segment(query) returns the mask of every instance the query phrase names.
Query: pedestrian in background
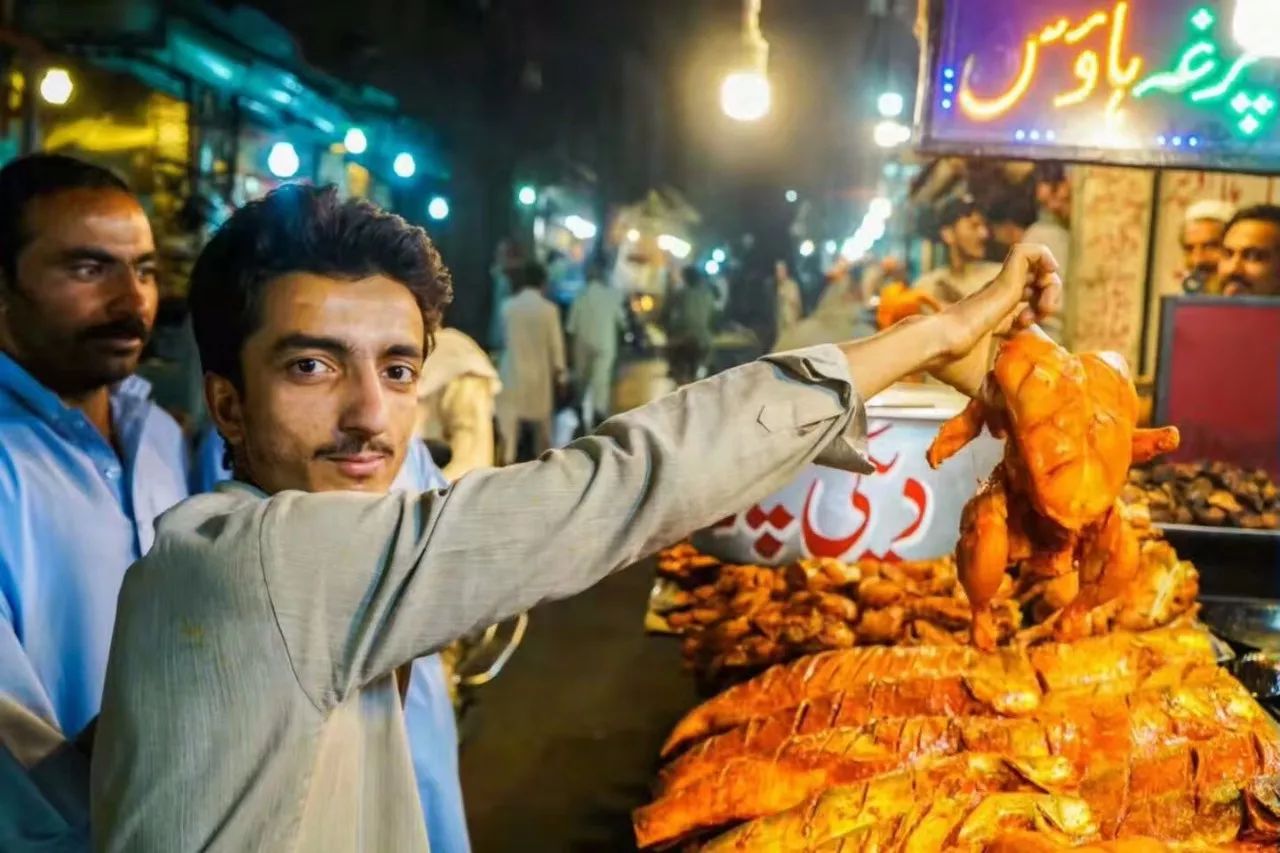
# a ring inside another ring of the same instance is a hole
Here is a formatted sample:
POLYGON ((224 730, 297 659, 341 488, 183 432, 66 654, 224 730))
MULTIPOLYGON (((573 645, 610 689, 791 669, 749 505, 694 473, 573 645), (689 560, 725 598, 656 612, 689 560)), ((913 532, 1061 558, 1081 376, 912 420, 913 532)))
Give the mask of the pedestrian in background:
POLYGON ((701 272, 691 266, 683 268, 681 276, 682 285, 669 295, 662 313, 663 324, 667 337, 667 352, 671 378, 680 386, 703 377, 712 348, 713 329, 716 317, 715 299, 701 272))
POLYGON ((502 390, 498 398, 498 417, 502 435, 504 464, 536 457, 551 446, 551 424, 557 392, 566 383, 567 375, 563 335, 558 308, 544 294, 547 281, 547 269, 535 260, 524 265, 513 283, 517 293, 503 306, 503 326, 506 345, 502 355, 500 371, 502 390))
POLYGON ((602 265, 594 262, 588 270, 587 284, 575 300, 569 314, 567 332, 572 337, 573 377, 582 401, 583 430, 591 431, 610 414, 613 380, 619 337, 625 330, 627 320, 621 292, 607 281, 602 265))

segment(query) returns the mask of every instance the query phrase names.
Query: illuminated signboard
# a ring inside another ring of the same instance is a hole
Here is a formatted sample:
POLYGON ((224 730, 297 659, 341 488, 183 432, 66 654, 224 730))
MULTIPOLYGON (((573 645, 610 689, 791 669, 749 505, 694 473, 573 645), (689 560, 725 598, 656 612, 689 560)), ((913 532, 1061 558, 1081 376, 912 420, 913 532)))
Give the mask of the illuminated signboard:
POLYGON ((1121 0, 1107 3, 1096 0, 934 0, 931 6, 929 59, 922 103, 922 143, 926 150, 1164 165, 1184 164, 1261 170, 1280 169, 1280 4, 1277 0, 1121 0))

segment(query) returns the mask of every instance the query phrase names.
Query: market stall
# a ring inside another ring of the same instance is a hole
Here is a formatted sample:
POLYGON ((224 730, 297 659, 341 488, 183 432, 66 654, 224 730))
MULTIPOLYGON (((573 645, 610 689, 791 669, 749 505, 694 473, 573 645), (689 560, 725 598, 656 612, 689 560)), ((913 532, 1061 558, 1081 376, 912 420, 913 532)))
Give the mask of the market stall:
MULTIPOLYGON (((1111 356, 1073 355, 1033 329, 1002 343, 988 382, 987 404, 975 404, 931 429, 932 442, 912 450, 941 471, 968 451, 984 425, 1003 437, 1001 462, 959 513, 954 553, 906 561, 892 549, 846 562, 815 554, 803 531, 774 549, 784 565, 739 564, 687 544, 662 555, 648 625, 682 634, 686 662, 710 697, 678 722, 665 743, 652 801, 633 813, 637 843, 644 849, 680 844, 707 851, 878 850, 1050 851, 1122 843, 1138 850, 1272 850, 1280 841, 1280 726, 1259 701, 1275 698, 1276 661, 1262 653, 1237 657, 1197 619, 1199 577, 1150 519, 1170 508, 1155 501, 1134 468, 1177 450, 1180 435, 1174 428, 1137 428, 1138 396, 1128 372, 1111 356)), ((1265 613, 1253 611, 1248 622, 1219 628, 1240 651, 1269 643, 1265 613)), ((782 503, 748 509, 747 527, 786 530, 782 503)), ((1231 482, 1251 507, 1274 499, 1274 484, 1251 478, 1231 482)))

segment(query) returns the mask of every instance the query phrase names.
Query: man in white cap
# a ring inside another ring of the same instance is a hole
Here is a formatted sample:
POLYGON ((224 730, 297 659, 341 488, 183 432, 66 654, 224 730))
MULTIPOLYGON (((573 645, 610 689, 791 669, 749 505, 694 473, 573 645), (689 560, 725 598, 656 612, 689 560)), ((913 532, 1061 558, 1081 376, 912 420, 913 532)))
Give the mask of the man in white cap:
POLYGON ((1223 237, 1226 225, 1235 214, 1235 207, 1228 202, 1211 198, 1191 203, 1186 212, 1180 236, 1180 243, 1183 253, 1183 265, 1179 273, 1182 289, 1187 293, 1202 293, 1216 275, 1222 254, 1223 237))

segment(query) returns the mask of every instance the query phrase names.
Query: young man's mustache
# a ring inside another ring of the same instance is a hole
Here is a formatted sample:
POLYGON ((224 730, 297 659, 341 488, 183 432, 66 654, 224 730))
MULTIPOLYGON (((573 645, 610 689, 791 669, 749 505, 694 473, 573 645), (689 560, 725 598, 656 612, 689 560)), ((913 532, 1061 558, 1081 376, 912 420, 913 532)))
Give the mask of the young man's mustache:
POLYGON ((369 441, 363 438, 352 436, 320 449, 315 454, 317 458, 346 457, 368 454, 394 455, 394 450, 390 445, 382 441, 369 441))

